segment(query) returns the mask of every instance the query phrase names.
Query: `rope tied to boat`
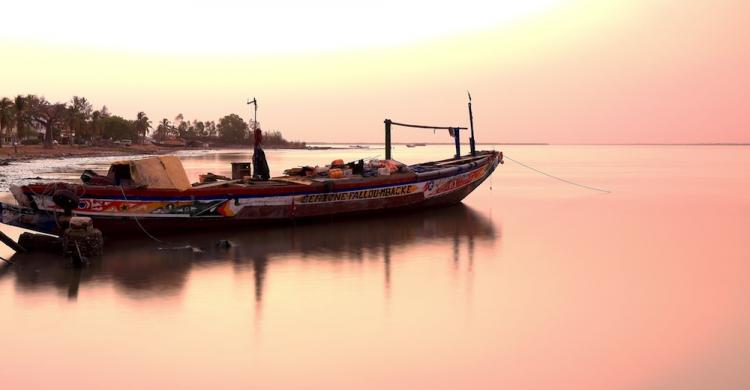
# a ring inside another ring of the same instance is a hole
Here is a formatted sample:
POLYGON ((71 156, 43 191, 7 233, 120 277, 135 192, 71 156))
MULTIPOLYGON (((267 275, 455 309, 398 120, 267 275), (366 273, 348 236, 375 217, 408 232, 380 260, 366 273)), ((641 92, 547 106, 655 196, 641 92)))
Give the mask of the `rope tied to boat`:
POLYGON ((612 191, 605 189, 590 186, 582 184, 550 174, 528 165, 524 163, 514 159, 510 157, 506 154, 504 154, 504 158, 506 158, 511 161, 533 171, 549 177, 563 182, 569 184, 583 188, 604 193, 611 193, 612 191))
MULTIPOLYGON (((146 230, 139 220, 139 219, 135 214, 132 217, 141 231, 149 238, 159 243, 167 245, 172 245, 172 248, 158 248, 161 249, 168 249, 172 250, 177 249, 185 249, 189 248, 195 252, 199 252, 200 248, 196 248, 186 242, 180 243, 172 242, 160 239, 156 237, 146 230)), ((125 201, 130 202, 126 196, 123 186, 119 184, 119 188, 125 201)))

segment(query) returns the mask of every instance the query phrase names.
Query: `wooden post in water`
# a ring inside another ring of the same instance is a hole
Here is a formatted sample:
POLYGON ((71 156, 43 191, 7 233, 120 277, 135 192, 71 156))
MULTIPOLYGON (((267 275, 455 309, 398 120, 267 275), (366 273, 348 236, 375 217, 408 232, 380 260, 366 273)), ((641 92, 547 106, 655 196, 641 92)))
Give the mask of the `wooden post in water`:
POLYGON ((385 159, 390 161, 391 157, 391 126, 392 122, 389 118, 384 121, 385 125, 385 159))

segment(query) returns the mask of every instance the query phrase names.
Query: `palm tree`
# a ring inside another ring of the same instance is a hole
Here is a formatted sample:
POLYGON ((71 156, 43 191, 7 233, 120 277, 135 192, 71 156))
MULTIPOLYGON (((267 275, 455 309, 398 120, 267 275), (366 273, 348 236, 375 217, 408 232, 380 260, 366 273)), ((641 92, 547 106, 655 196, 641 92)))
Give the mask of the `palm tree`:
POLYGON ((210 137, 215 137, 216 135, 216 126, 215 121, 209 121, 206 126, 210 137))
POLYGON ((165 117, 159 124, 156 130, 155 135, 160 141, 163 141, 171 132, 172 127, 169 122, 165 117))
POLYGON ((196 133, 200 136, 205 136, 204 131, 205 133, 205 123, 201 121, 197 121, 197 119, 195 122, 194 120, 196 133))
POLYGON ((0 101, 0 146, 1 148, 5 137, 5 130, 10 128, 13 118, 13 108, 14 104, 9 98, 3 97, 0 101))
POLYGON ((92 112, 91 117, 91 137, 92 139, 97 136, 101 135, 99 130, 101 123, 101 112, 98 110, 92 112))
POLYGON ((20 139, 24 134, 24 128, 27 121, 26 114, 27 105, 25 96, 17 95, 14 101, 14 113, 17 135, 20 139))
POLYGON ((171 127, 171 132, 175 132, 176 131, 179 135, 179 137, 184 137, 187 130, 188 125, 189 124, 184 121, 184 115, 180 112, 174 119, 173 125, 171 127))
POLYGON ((151 127, 151 122, 144 112, 140 111, 142 112, 138 112, 136 121, 135 122, 135 127, 137 132, 141 138, 141 144, 145 143, 145 138, 148 131, 151 127))
POLYGON ((85 97, 74 96, 71 100, 68 112, 67 122, 68 136, 71 145, 73 145, 73 134, 75 134, 75 138, 81 137, 87 122, 91 116, 92 106, 85 97))

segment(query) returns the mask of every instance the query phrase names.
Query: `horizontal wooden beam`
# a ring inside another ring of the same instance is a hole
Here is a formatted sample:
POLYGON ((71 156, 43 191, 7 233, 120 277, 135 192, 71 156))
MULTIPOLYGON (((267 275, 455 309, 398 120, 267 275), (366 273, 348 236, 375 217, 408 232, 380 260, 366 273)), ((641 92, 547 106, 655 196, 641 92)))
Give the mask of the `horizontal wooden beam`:
POLYGON ((432 129, 450 130, 453 129, 466 130, 469 128, 463 127, 458 127, 454 126, 452 127, 438 126, 434 126, 416 125, 400 123, 391 121, 390 123, 393 125, 398 125, 398 126, 415 128, 432 129))

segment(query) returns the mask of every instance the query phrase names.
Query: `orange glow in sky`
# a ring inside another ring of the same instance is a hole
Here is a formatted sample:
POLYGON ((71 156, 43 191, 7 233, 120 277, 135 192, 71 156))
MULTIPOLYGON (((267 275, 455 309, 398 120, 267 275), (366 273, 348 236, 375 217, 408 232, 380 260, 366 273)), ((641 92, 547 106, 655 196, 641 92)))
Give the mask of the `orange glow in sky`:
MULTIPOLYGON (((74 95, 87 96, 97 107, 106 104, 112 112, 131 118, 142 109, 155 121, 183 113, 186 119, 215 120, 231 111, 247 117, 246 97, 256 97, 261 101, 260 121, 266 129, 279 129, 289 138, 311 141, 381 142, 383 119, 444 125, 466 125, 466 89, 474 96, 478 142, 626 143, 631 142, 750 142, 750 53, 747 49, 749 3, 741 1, 614 0, 610 1, 570 0, 433 2, 388 0, 361 6, 335 0, 318 2, 284 1, 268 5, 251 2, 172 2, 136 1, 115 5, 81 0, 5 3, 0 28, 0 96, 33 93, 64 102, 74 95)), ((447 138, 421 134, 396 134, 395 141, 451 141, 447 138)))

